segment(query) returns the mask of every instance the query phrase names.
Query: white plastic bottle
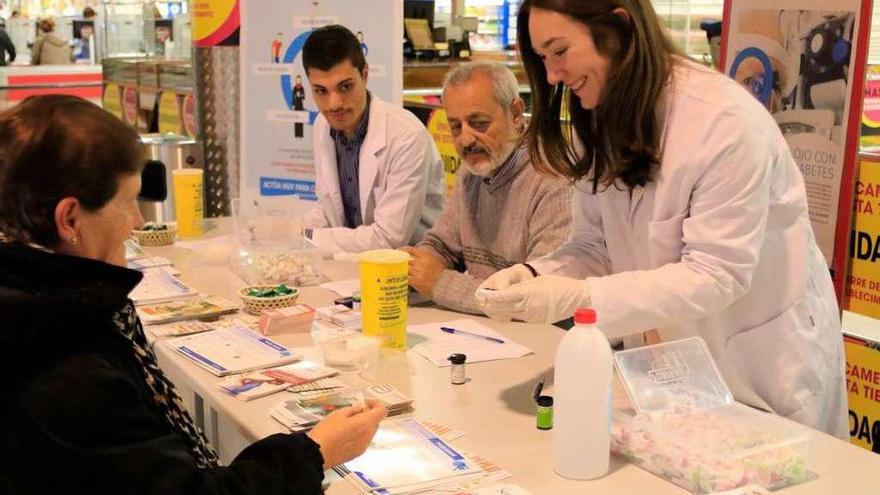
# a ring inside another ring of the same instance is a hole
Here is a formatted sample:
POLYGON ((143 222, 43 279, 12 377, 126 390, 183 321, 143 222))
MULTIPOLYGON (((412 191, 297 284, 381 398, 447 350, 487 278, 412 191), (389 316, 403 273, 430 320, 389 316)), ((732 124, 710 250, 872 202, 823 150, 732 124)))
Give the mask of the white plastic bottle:
POLYGON ((612 354, 608 340, 596 325, 596 312, 592 309, 580 308, 575 314, 575 326, 570 329, 559 345, 556 356, 554 382, 553 466, 556 473, 565 478, 581 480, 594 479, 605 475, 609 469, 610 445, 612 354))

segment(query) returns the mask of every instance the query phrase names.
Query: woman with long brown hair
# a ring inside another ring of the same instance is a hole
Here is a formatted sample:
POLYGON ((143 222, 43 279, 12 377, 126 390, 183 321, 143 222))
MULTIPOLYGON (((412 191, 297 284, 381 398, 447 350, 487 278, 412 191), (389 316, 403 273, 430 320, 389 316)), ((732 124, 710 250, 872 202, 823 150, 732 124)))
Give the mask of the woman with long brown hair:
POLYGON ((777 125, 761 104, 730 79, 679 54, 665 35, 648 0, 523 0, 518 19, 519 48, 532 87, 532 118, 525 138, 534 163, 547 172, 565 176, 575 185, 570 241, 547 257, 498 272, 478 289, 477 298, 483 309, 494 317, 549 323, 570 317, 579 306, 595 307, 602 328, 609 338, 619 338, 656 328, 663 339, 702 336, 737 400, 788 417, 840 437, 847 435, 843 355, 839 313, 826 263, 818 247, 809 220, 803 178, 777 125), (560 122, 564 106, 570 115, 570 127, 560 122))

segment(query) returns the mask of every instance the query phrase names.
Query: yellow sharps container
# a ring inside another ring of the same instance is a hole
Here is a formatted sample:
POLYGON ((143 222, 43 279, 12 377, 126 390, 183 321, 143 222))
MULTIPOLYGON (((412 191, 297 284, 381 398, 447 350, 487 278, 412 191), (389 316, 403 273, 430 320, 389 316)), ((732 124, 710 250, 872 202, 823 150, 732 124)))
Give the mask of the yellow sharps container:
POLYGON ((198 237, 203 235, 204 207, 204 197, 203 193, 204 187, 203 170, 194 168, 185 168, 172 170, 175 211, 178 229, 178 234, 182 237, 198 237))
POLYGON ((361 253, 359 263, 361 282, 361 305, 363 328, 363 334, 380 337, 384 348, 406 351, 406 341, 407 307, 409 254, 398 250, 382 249, 361 253))

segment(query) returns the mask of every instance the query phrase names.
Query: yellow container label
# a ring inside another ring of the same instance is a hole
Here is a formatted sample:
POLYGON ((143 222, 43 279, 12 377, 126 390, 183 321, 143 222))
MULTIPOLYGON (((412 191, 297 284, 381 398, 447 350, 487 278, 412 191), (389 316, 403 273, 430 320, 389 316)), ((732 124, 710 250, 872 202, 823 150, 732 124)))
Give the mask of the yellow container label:
POLYGON ((178 229, 177 234, 182 237, 197 237, 203 235, 204 204, 203 193, 203 173, 201 169, 188 168, 173 170, 173 181, 175 212, 178 229))
POLYGON ((408 269, 409 255, 402 251, 385 249, 365 252, 361 256, 359 264, 361 281, 361 304, 363 331, 365 335, 381 337, 384 348, 406 351, 406 340, 408 277, 408 269))

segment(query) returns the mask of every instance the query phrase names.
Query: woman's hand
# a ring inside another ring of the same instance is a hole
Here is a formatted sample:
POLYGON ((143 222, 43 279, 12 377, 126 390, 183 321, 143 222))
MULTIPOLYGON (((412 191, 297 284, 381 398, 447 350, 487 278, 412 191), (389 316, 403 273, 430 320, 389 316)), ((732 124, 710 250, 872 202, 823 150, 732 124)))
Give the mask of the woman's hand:
POLYGON ((319 445, 324 461, 325 470, 353 459, 362 454, 369 445, 376 431, 381 420, 387 416, 387 409, 378 400, 367 400, 367 408, 362 410, 359 406, 349 407, 337 410, 328 415, 309 432, 308 436, 319 445))
POLYGON ((507 321, 511 319, 534 323, 553 323, 571 317, 578 308, 591 306, 591 300, 588 282, 584 280, 552 275, 543 275, 497 290, 489 290, 477 289, 476 301, 486 314, 495 319, 507 321))
POLYGON ((536 276, 523 264, 517 264, 499 271, 489 277, 479 286, 478 290, 481 289, 489 291, 506 289, 511 286, 531 279, 536 276))

